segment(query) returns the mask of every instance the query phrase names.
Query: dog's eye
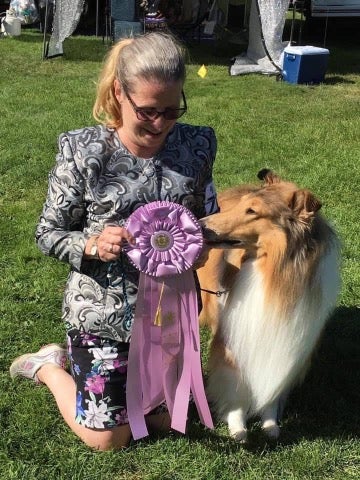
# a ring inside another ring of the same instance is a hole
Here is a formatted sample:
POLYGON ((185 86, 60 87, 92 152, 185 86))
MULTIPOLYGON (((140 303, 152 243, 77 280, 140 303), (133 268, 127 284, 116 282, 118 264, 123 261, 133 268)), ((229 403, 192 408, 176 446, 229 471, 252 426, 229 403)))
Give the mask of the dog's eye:
POLYGON ((249 208, 246 210, 246 214, 253 215, 257 214, 256 213, 255 210, 251 209, 253 208, 249 208))

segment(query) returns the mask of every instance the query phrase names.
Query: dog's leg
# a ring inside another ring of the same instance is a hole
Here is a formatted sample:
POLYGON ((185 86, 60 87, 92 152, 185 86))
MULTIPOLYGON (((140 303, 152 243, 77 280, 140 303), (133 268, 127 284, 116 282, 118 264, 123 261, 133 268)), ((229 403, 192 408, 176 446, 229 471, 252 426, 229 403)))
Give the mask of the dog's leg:
POLYGON ((246 442, 247 438, 247 430, 246 425, 247 415, 243 408, 239 408, 235 410, 230 410, 227 416, 227 421, 230 435, 237 441, 242 443, 246 442))
POLYGON ((231 436, 241 442, 245 442, 247 435, 246 423, 247 417, 247 413, 250 407, 251 397, 248 388, 242 379, 239 370, 236 366, 233 356, 224 344, 219 330, 212 340, 210 348, 210 353, 208 365, 209 369, 209 375, 207 389, 208 397, 220 419, 227 423, 231 436))
POLYGON ((275 440, 279 437, 280 433, 280 428, 278 424, 279 411, 280 405, 279 399, 276 399, 273 403, 269 404, 264 410, 261 416, 262 428, 266 436, 270 439, 275 440))
POLYGON ((238 370, 227 365, 218 366, 210 371, 207 390, 208 396, 216 411, 221 420, 227 423, 230 435, 239 442, 245 442, 247 435, 246 423, 248 407, 248 396, 245 388, 239 387, 239 379, 238 370))

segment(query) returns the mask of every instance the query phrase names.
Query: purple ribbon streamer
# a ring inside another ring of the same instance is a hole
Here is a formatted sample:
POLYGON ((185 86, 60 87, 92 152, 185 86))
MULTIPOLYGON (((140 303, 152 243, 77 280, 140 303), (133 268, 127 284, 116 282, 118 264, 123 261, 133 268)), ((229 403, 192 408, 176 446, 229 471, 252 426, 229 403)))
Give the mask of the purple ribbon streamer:
POLYGON ((138 295, 129 353, 126 397, 129 422, 135 440, 149 435, 144 416, 166 400, 171 419, 171 427, 185 434, 190 392, 192 392, 202 423, 209 428, 214 428, 204 389, 201 367, 197 298, 193 273, 191 268, 201 252, 203 244, 201 229, 194 216, 185 207, 171 202, 160 201, 151 203, 139 208, 129 217, 126 227, 136 240, 136 246, 127 245, 124 249, 132 262, 140 271, 138 295), (154 324, 157 310, 160 304, 162 320, 161 326, 154 324))

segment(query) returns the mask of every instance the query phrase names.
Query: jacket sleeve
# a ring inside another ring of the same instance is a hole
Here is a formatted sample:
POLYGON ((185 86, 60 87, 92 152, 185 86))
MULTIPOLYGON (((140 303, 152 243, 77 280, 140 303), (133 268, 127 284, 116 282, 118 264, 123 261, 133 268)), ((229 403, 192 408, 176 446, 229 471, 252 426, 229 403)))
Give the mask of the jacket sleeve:
POLYGON ((82 230, 85 224, 86 208, 84 197, 84 190, 85 182, 76 165, 68 136, 63 133, 59 138, 59 152, 56 158, 56 163, 49 175, 49 180, 47 196, 36 231, 36 242, 41 251, 46 255, 54 257, 73 266, 76 270, 80 269, 87 236, 82 230))
POLYGON ((201 174, 200 187, 203 192, 204 204, 203 209, 204 207, 204 216, 210 215, 219 211, 219 210, 215 185, 213 179, 213 165, 216 157, 217 147, 217 140, 213 129, 209 127, 206 127, 207 134, 209 143, 209 152, 204 170, 202 170, 201 174))

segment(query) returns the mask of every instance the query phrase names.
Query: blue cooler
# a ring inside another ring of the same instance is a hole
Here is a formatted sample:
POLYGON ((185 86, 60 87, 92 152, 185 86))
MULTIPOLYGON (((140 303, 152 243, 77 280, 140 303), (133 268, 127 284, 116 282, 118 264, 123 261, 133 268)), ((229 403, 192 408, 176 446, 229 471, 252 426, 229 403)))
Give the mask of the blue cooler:
POLYGON ((329 56, 329 49, 310 46, 287 46, 284 51, 283 68, 282 75, 284 80, 290 83, 299 84, 318 84, 324 81, 324 77, 326 72, 329 56))

